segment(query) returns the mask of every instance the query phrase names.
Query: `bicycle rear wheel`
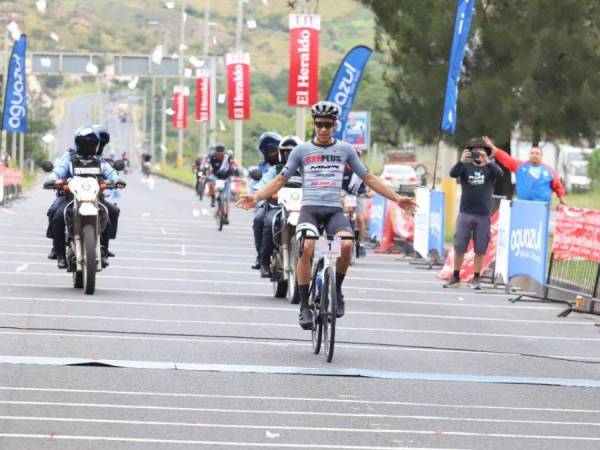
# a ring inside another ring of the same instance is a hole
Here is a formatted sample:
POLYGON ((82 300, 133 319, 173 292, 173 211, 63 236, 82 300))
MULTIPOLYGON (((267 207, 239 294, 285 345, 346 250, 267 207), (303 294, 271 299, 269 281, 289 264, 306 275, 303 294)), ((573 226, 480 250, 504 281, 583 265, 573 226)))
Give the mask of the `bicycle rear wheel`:
POLYGON ((331 362, 334 354, 336 318, 337 306, 337 295, 335 275, 333 267, 328 267, 325 273, 322 298, 321 301, 321 320, 323 323, 323 342, 327 362, 331 362))

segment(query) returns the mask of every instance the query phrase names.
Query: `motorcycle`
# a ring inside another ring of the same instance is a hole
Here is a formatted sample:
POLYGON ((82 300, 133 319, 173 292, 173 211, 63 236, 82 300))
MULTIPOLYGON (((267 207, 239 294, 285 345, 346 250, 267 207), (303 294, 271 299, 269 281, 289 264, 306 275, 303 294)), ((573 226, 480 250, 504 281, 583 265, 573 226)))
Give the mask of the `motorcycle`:
POLYGON ((290 302, 295 304, 299 302, 296 279, 296 267, 298 260, 298 242, 295 235, 295 230, 299 218, 302 200, 302 182, 300 177, 294 176, 289 178, 285 185, 277 194, 277 204, 280 210, 274 217, 272 222, 273 240, 275 245, 271 261, 271 272, 273 276, 273 286, 274 296, 278 298, 288 298, 290 302))
MULTIPOLYGON (((83 288, 85 293, 89 295, 93 294, 95 290, 96 273, 103 270, 100 245, 100 236, 108 224, 108 211, 102 203, 104 190, 121 188, 121 185, 105 183, 101 178, 101 163, 97 160, 93 160, 86 164, 82 163, 73 165, 73 177, 63 184, 57 184, 53 181, 44 182, 44 189, 58 189, 63 190, 67 198, 67 205, 64 212, 67 233, 66 246, 67 271, 73 274, 73 288, 83 288)), ((119 160, 114 162, 113 167, 119 171, 123 169, 123 162, 119 160)), ((52 170, 52 163, 45 164, 44 169, 52 170)))

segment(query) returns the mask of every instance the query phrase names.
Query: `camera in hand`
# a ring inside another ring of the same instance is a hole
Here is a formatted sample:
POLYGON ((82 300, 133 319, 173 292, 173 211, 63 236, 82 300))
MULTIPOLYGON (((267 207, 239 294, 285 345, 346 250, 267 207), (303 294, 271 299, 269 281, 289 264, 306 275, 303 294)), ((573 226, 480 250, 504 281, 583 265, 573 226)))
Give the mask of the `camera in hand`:
POLYGON ((471 158, 475 160, 476 159, 480 158, 480 152, 476 150, 470 150, 470 152, 471 158))

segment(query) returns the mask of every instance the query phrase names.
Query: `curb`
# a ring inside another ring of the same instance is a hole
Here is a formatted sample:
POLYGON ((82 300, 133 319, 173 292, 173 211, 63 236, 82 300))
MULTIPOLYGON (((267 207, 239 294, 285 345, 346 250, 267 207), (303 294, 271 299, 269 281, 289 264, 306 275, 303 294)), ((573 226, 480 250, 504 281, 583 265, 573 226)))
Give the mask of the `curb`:
POLYGON ((155 172, 151 172, 151 174, 156 176, 167 180, 180 185, 191 189, 195 189, 195 186, 189 184, 173 177, 168 176, 160 173, 155 172))

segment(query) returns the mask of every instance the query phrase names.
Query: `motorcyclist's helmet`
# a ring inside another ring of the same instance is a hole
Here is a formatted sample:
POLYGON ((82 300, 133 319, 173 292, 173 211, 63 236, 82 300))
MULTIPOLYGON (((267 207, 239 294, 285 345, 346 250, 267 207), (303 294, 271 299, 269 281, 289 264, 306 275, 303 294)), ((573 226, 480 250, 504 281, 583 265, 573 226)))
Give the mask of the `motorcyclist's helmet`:
POLYGON ((92 125, 93 129, 97 132, 100 138, 100 144, 99 148, 98 155, 102 155, 102 153, 105 147, 110 141, 110 134, 107 129, 107 128, 101 125, 92 125))
POLYGON ((280 134, 276 132, 272 131, 263 132, 258 139, 258 147, 262 154, 266 157, 266 152, 270 149, 274 148, 278 148, 280 142, 282 138, 280 134))
POLYGON ((287 136, 283 137, 278 147, 279 151, 279 162, 283 164, 286 163, 290 153, 296 146, 302 143, 302 140, 298 136, 292 135, 287 136))
POLYGON ((91 125, 79 128, 75 134, 74 142, 76 154, 81 158, 85 159, 89 159, 99 154, 101 139, 99 134, 91 125))

